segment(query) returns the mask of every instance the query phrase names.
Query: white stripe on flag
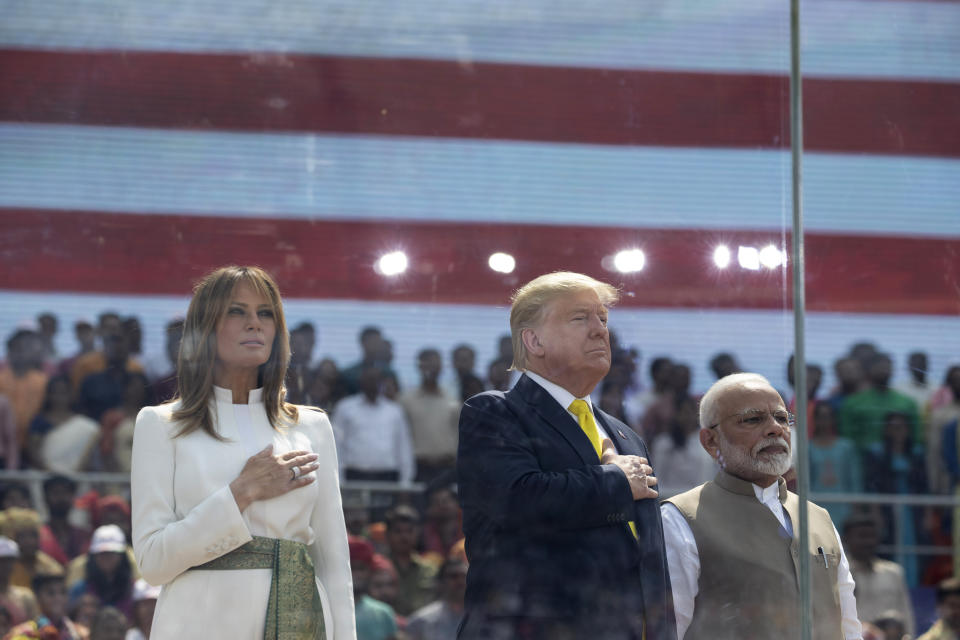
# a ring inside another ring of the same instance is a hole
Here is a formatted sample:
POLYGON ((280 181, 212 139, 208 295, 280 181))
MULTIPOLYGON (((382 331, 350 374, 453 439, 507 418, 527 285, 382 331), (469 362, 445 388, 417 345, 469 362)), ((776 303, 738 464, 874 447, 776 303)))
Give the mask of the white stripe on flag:
MULTIPOLYGON (((310 53, 342 56, 395 57, 589 67, 772 73, 785 75, 789 69, 789 17, 787 4, 766 0, 655 2, 611 0, 599 7, 583 0, 421 0, 417 2, 318 0, 171 0, 160 2, 153 0, 46 0, 1 2, 0 46, 33 48, 310 53)), ((803 71, 809 75, 944 79, 960 79, 960 3, 910 0, 836 0, 805 3, 803 10, 803 71)))
MULTIPOLYGON (((112 212, 193 214, 317 219, 471 221, 565 225, 631 226, 657 228, 778 230, 789 225, 789 152, 781 151, 631 147, 361 136, 211 133, 127 128, 0 124, 0 203, 2 207, 70 209, 112 212)), ((960 236, 960 160, 950 159, 807 153, 804 162, 804 192, 807 229, 817 231, 960 236)))

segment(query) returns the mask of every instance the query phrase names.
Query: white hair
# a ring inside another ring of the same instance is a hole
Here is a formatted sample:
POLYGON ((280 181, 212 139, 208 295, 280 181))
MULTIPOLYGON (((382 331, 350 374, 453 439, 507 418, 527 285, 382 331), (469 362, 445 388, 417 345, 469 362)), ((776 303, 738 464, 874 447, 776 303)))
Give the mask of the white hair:
POLYGON ((720 419, 715 415, 717 402, 724 393, 730 389, 750 383, 764 384, 772 388, 771 384, 764 376, 754 373, 736 373, 721 378, 710 387, 700 400, 699 415, 700 428, 708 428, 716 424, 720 419))

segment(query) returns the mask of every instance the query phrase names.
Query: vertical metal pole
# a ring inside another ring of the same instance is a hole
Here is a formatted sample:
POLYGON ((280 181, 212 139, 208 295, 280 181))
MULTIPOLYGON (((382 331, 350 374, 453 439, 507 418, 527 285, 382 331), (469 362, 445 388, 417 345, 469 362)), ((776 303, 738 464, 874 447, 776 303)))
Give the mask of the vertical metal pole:
POLYGON ((804 245, 802 211, 802 89, 800 59, 800 15, 799 0, 791 0, 790 36, 791 50, 790 95, 790 120, 792 176, 792 261, 793 305, 795 334, 794 365, 797 421, 794 437, 797 454, 796 470, 800 512, 797 534, 798 538, 801 640, 812 640, 812 612, 807 501, 809 493, 809 473, 807 431, 807 391, 805 345, 805 314, 804 245))
POLYGON ((913 516, 912 506, 898 504, 893 506, 893 519, 896 562, 902 567, 906 567, 906 555, 904 545, 904 526, 912 526, 913 516), (902 521, 904 514, 907 514, 907 522, 902 521))

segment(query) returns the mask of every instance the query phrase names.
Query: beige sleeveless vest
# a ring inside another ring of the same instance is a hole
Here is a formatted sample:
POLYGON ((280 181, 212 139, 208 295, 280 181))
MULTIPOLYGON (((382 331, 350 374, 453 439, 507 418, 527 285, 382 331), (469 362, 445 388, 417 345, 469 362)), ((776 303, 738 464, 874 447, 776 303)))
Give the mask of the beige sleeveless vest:
MULTIPOLYGON (((682 640, 785 640, 799 637, 799 550, 797 540, 789 536, 769 509, 757 499, 752 484, 721 471, 713 481, 667 500, 678 508, 691 527, 698 549, 700 564, 699 588, 691 624, 682 640)), ((841 548, 829 516, 825 510, 811 503, 808 508, 809 538, 813 615, 813 637, 819 640, 843 640, 837 579, 841 548)), ((788 491, 780 478, 780 498, 795 529, 799 526, 799 502, 796 495, 788 491)))

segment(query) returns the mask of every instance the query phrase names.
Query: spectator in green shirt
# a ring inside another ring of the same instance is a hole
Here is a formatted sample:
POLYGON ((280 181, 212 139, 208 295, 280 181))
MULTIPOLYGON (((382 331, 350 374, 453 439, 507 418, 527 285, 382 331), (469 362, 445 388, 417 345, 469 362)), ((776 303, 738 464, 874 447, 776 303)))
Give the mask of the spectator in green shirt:
POLYGON ((914 400, 908 396, 890 388, 889 384, 892 372, 892 361, 887 354, 876 354, 870 360, 866 371, 870 387, 847 397, 840 410, 840 435, 850 439, 863 451, 872 445, 883 443, 885 417, 890 413, 899 413, 907 416, 913 436, 913 443, 924 443, 924 435, 917 406, 914 400))

